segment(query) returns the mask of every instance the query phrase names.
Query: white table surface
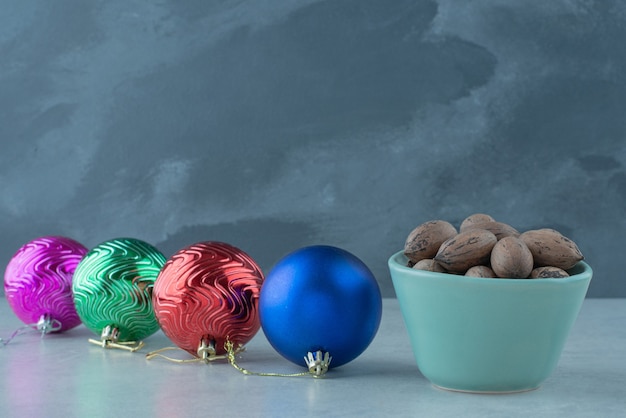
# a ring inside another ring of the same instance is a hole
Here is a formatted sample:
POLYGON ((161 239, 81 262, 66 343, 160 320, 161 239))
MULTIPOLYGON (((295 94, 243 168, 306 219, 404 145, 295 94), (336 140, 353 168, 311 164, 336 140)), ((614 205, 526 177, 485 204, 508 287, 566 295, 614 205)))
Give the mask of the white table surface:
MULTIPOLYGON (((82 325, 62 334, 49 334, 42 338, 34 332, 21 335, 5 346, 0 345, 0 417, 200 417, 377 416, 472 417, 626 417, 626 299, 587 299, 574 326, 556 370, 539 389, 522 393, 502 395, 481 395, 450 392, 434 388, 420 373, 413 358, 408 337, 396 299, 385 299, 381 326, 375 340, 360 357, 317 380, 310 376, 296 378, 248 376, 242 374, 225 362, 176 364, 160 359, 145 360, 146 352, 173 344, 160 332, 146 339, 144 348, 135 353, 103 348, 88 343, 87 338, 98 338, 82 325)), ((287 373, 305 370, 279 357, 260 331, 237 359, 240 365, 250 370, 287 373)), ((21 324, 2 297, 0 304, 0 337, 7 338, 21 324)), ((185 358, 187 354, 174 352, 173 355, 185 358)))

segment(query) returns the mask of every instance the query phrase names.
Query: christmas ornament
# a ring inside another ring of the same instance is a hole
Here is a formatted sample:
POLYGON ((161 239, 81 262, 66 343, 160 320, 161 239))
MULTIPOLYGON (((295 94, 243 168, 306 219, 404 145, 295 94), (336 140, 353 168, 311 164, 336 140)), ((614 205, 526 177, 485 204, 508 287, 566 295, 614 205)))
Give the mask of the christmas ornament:
POLYGON ((241 250, 226 243, 209 241, 194 244, 180 250, 167 261, 155 282, 153 294, 153 303, 155 314, 163 332, 179 347, 200 359, 208 360, 226 353, 225 344, 227 340, 236 347, 240 348, 250 340, 260 328, 258 313, 258 298, 263 279, 262 271, 251 257, 241 250))
MULTIPOLYGON (((9 305, 18 318, 28 326, 24 328, 33 328, 45 334, 49 332, 64 331, 77 326, 81 322, 74 306, 72 294, 72 279, 75 269, 88 250, 83 245, 69 238, 58 236, 45 236, 33 240, 22 246, 11 259, 6 268, 4 276, 4 290, 9 305)), ((17 330, 13 337, 22 330, 17 330)))
POLYGON ((372 341, 379 327, 382 311, 382 300, 377 281, 365 264, 354 255, 342 249, 329 246, 312 246, 296 250, 279 261, 266 277, 260 294, 259 309, 262 329, 271 345, 284 357, 294 363, 318 369, 320 374, 330 367, 338 367, 358 357, 372 341))
POLYGON ((105 348, 124 348, 134 351, 142 346, 141 340, 155 333, 159 328, 152 306, 151 295, 154 282, 166 260, 162 253, 146 242, 132 238, 118 238, 101 243, 87 253, 75 270, 73 285, 74 300, 78 314, 86 327, 101 336, 100 341, 94 340, 89 341, 105 348))

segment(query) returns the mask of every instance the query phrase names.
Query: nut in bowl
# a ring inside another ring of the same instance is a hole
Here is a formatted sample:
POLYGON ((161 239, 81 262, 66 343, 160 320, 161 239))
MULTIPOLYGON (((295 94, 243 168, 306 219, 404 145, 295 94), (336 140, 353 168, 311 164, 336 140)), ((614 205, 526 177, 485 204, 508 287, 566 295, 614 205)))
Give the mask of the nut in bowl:
POLYGON ((520 392, 537 388, 555 369, 566 341, 584 300, 592 275, 592 270, 587 263, 580 261, 568 270, 569 277, 530 279, 500 279, 476 277, 414 269, 408 266, 409 260, 402 250, 389 257, 388 263, 393 283, 418 367, 424 376, 434 385, 441 388, 458 391, 490 393, 520 392))

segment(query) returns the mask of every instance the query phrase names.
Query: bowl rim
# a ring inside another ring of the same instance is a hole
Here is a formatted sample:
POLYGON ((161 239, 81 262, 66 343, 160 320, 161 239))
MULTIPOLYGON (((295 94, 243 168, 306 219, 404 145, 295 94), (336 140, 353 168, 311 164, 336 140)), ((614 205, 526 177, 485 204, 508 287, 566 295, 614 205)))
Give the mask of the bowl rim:
POLYGON ((584 261, 580 261, 571 269, 567 273, 573 269, 582 269, 581 271, 566 278, 543 278, 539 279, 517 278, 486 278, 466 276, 459 274, 432 272, 424 270, 417 270, 407 266, 408 259, 404 253, 403 249, 391 255, 388 260, 388 265, 390 269, 395 269, 413 276, 417 277, 438 279, 445 278, 453 280, 461 280, 481 283, 479 282, 500 283, 560 283, 562 284, 591 279, 593 271, 590 265, 584 261), (399 259, 404 259, 404 264, 399 263, 399 259))

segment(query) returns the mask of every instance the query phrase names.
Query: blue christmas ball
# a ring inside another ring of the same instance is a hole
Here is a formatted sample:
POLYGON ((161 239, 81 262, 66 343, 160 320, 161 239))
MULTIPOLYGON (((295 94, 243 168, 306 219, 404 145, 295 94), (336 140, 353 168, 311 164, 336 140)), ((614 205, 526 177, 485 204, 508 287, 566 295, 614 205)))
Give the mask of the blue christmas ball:
POLYGON ((345 250, 330 246, 310 246, 294 251, 280 260, 267 275, 260 292, 259 311, 261 326, 266 337, 274 349, 285 358, 299 365, 306 365, 304 358, 310 352, 315 353, 319 350, 330 355, 332 359, 330 367, 338 367, 355 359, 368 347, 377 333, 382 313, 382 299, 378 284, 373 274, 361 260, 345 250))

